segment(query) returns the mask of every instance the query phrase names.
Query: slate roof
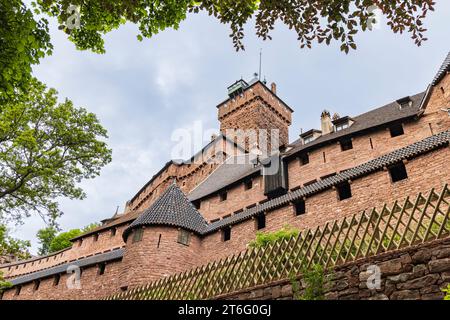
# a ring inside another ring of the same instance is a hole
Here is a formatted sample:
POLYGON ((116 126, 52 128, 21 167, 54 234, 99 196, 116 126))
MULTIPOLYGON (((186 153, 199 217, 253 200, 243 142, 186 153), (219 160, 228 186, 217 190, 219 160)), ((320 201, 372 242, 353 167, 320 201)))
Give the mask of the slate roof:
POLYGON ((189 193, 188 198, 190 201, 194 201, 216 192, 256 172, 260 171, 260 166, 256 166, 250 162, 250 156, 247 154, 230 157, 207 177, 207 178, 189 193))
POLYGON ((450 51, 447 56, 437 73, 432 82, 433 87, 434 86, 438 84, 450 70, 450 51))
POLYGON ((125 241, 132 229, 142 226, 153 225, 165 225, 178 227, 201 234, 205 231, 207 223, 203 217, 192 204, 176 184, 172 183, 156 201, 147 209, 124 231, 123 236, 125 241))
POLYGON ((52 276, 58 274, 67 272, 67 268, 74 265, 80 267, 80 268, 89 266, 104 262, 116 260, 123 258, 124 248, 120 248, 104 253, 85 258, 46 269, 32 273, 9 280, 8 281, 14 286, 20 285, 25 283, 44 278, 52 276))
POLYGON ((311 142, 303 145, 300 138, 289 145, 293 148, 285 153, 285 157, 291 157, 299 152, 323 145, 344 137, 349 135, 353 135, 376 127, 397 121, 413 117, 418 115, 420 106, 425 93, 423 92, 409 97, 413 105, 401 108, 397 101, 392 102, 384 106, 351 118, 355 122, 349 127, 339 131, 324 135, 311 142))
POLYGON ((306 197, 330 188, 345 181, 352 180, 383 169, 385 167, 403 160, 412 158, 438 148, 448 145, 450 140, 450 130, 431 136, 420 141, 389 153, 365 163, 332 176, 316 182, 284 195, 231 216, 213 223, 209 224, 205 234, 214 232, 226 226, 232 225, 250 218, 258 214, 273 210, 286 205, 301 198, 306 197))

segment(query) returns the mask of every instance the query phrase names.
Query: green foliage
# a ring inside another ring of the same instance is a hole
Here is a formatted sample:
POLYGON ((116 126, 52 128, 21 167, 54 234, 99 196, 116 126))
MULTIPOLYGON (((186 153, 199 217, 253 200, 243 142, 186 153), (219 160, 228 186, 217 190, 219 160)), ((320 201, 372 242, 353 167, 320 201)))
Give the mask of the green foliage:
POLYGON ((53 89, 47 89, 45 85, 32 78, 27 94, 21 95, 0 106, 0 182, 0 212, 7 218, 20 222, 32 212, 37 212, 53 221, 61 214, 54 199, 61 197, 67 197, 73 199, 82 199, 86 196, 83 191, 77 184, 83 179, 89 179, 98 176, 101 168, 111 161, 111 151, 102 139, 107 138, 107 133, 94 114, 88 112, 83 108, 76 108, 70 100, 66 100, 62 103, 57 102, 57 92, 53 89))
MULTIPOLYGON (((92 223, 81 229, 73 229, 66 232, 63 232, 57 235, 54 235, 52 239, 49 244, 47 253, 51 253, 68 248, 72 246, 72 242, 70 240, 83 234, 91 231, 101 225, 97 223, 92 223)), ((44 234, 50 234, 55 230, 49 230, 49 228, 39 230, 38 235, 42 232, 44 234)))
POLYGON ((447 285, 447 288, 442 289, 442 291, 446 293, 445 298, 444 296, 444 300, 449 300, 450 302, 450 284, 447 285))
POLYGON ((70 240, 81 235, 83 232, 79 229, 72 229, 72 230, 65 232, 63 232, 54 237, 50 244, 50 248, 49 253, 50 253, 69 248, 72 246, 72 242, 70 240))
POLYGON ((3 274, 0 270, 0 293, 6 289, 7 289, 13 286, 12 285, 10 282, 5 281, 3 277, 3 274))
POLYGON ((25 241, 12 238, 9 234, 8 229, 5 225, 0 224, 0 256, 11 255, 20 259, 26 259, 31 257, 29 251, 30 246, 31 248, 31 244, 29 241, 25 241))
POLYGON ((83 232, 81 233, 85 233, 89 232, 98 227, 102 224, 99 223, 92 223, 88 225, 81 230, 83 232))
POLYGON ((37 64, 47 54, 51 54, 52 49, 47 20, 43 19, 37 19, 31 10, 20 0, 0 0, 0 74, 0 103, 20 93, 26 92, 32 76, 31 66, 37 64))
POLYGON ((257 248, 264 247, 268 245, 276 242, 282 239, 284 239, 288 240, 293 237, 297 237, 299 234, 299 230, 291 228, 288 226, 284 226, 283 229, 273 232, 269 233, 257 232, 256 235, 256 239, 249 243, 249 247, 253 248, 257 248))
POLYGON ((304 294, 300 296, 300 300, 324 300, 324 268, 319 264, 313 264, 310 269, 304 268, 302 272, 302 277, 305 284, 304 294))
POLYGON ((53 226, 49 226, 49 227, 42 229, 38 231, 36 236, 39 242, 40 246, 38 250, 38 254, 41 255, 46 255, 50 253, 50 249, 51 243, 57 234, 58 230, 57 228, 53 226))
MULTIPOLYGON (((140 31, 137 39, 148 38, 168 28, 178 29, 182 21, 186 19, 188 13, 196 13, 205 12, 222 23, 230 26, 232 39, 236 50, 243 49, 244 26, 254 17, 256 25, 256 34, 264 40, 271 39, 270 33, 274 28, 276 22, 280 21, 296 33, 302 47, 311 47, 313 41, 330 44, 333 39, 341 44, 341 50, 346 52, 357 47, 353 37, 361 30, 366 32, 374 18, 371 9, 376 1, 359 0, 322 0, 300 1, 246 0, 235 1, 221 0, 176 0, 154 1, 114 1, 92 0, 87 4, 81 0, 37 0, 35 6, 39 10, 57 18, 63 30, 67 33, 70 40, 74 42, 79 49, 89 49, 95 52, 104 52, 103 35, 128 22, 137 24, 140 31), (73 13, 68 11, 69 5, 78 5, 80 12, 80 29, 69 29, 66 22, 73 13)), ((429 10, 433 10, 434 3, 429 0, 404 1, 400 0, 384 0, 376 2, 387 20, 387 24, 395 33, 410 32, 417 45, 425 40, 423 22, 429 10)))

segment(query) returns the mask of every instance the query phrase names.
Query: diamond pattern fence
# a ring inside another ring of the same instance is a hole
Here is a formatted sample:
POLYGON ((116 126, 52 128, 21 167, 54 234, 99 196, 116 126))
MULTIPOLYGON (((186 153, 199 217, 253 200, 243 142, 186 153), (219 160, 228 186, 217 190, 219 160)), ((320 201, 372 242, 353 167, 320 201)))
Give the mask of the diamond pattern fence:
POLYGON ((403 202, 396 201, 390 205, 385 204, 382 208, 366 211, 338 220, 329 222, 319 227, 302 231, 297 237, 281 240, 261 248, 252 248, 240 253, 179 274, 173 275, 119 294, 105 298, 111 300, 120 300, 125 299, 140 300, 159 299, 163 300, 182 299, 206 299, 266 283, 288 278, 292 275, 296 275, 313 264, 320 264, 326 268, 331 268, 355 260, 449 236, 450 232, 450 191, 447 184, 439 193, 433 189, 425 194, 420 193, 414 198, 407 197, 403 202))

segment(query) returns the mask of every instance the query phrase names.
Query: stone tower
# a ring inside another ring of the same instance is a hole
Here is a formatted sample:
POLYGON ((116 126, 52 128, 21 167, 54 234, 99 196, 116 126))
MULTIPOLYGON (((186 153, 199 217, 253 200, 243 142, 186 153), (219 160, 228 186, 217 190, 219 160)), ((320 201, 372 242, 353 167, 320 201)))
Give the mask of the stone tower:
POLYGON ((228 88, 228 98, 217 106, 221 133, 235 140, 240 144, 245 141, 245 148, 249 151, 255 147, 255 140, 259 149, 269 153, 289 144, 289 127, 291 123, 293 110, 276 95, 276 85, 273 83, 270 90, 262 81, 254 80, 249 84, 243 80, 239 80, 228 88), (249 137, 253 134, 252 138, 249 137))

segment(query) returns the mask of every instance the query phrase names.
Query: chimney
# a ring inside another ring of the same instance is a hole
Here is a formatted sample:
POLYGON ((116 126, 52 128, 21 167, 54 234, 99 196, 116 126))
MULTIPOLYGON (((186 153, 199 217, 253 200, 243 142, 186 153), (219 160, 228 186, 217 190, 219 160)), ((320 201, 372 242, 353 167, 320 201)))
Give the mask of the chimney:
POLYGON ((277 87, 276 83, 272 82, 274 83, 271 83, 271 90, 276 96, 277 92, 277 87))
POLYGON ((321 127, 322 135, 325 135, 330 133, 333 132, 333 125, 331 119, 330 113, 326 110, 324 110, 321 115, 321 127))

